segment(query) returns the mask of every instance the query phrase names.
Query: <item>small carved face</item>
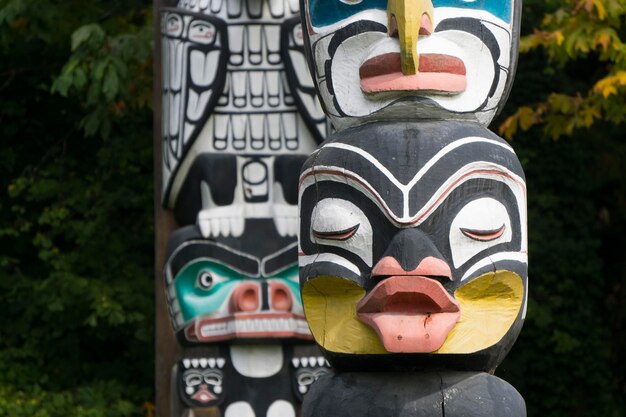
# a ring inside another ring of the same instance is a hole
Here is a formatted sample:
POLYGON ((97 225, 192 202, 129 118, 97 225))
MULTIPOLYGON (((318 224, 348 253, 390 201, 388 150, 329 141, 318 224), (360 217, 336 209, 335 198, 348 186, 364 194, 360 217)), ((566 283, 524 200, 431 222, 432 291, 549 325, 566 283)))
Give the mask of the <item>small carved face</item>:
POLYGON ((454 122, 423 122, 418 124, 381 123, 350 129, 350 135, 339 133, 310 158, 301 175, 300 277, 305 311, 314 338, 328 353, 341 355, 436 354, 440 357, 481 353, 478 362, 465 366, 481 369, 491 368, 503 358, 517 336, 524 317, 527 275, 526 194, 523 172, 514 151, 504 141, 478 125, 454 122))
POLYGON ((517 54, 520 1, 510 0, 304 0, 304 16, 307 26, 313 77, 327 112, 338 130, 373 120, 404 119, 469 119, 487 126, 505 100, 513 78, 517 54))
POLYGON ((179 394, 184 403, 191 408, 205 408, 219 404, 223 398, 223 373, 222 369, 224 362, 224 358, 203 358, 194 357, 192 358, 186 358, 178 362, 179 394))

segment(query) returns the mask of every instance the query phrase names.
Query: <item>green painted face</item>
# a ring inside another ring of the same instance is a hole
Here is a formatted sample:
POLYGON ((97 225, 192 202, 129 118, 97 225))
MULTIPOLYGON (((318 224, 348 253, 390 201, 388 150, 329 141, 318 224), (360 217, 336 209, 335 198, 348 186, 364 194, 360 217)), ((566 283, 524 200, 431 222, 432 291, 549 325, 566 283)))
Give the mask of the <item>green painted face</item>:
POLYGON ((234 333, 239 337, 284 337, 268 335, 273 332, 282 335, 289 328, 298 329, 302 315, 302 305, 298 281, 298 267, 294 265, 270 277, 250 277, 207 258, 198 258, 183 267, 174 279, 174 287, 184 327, 194 329, 193 334, 212 333, 218 332, 229 336, 234 333), (276 320, 270 326, 268 320, 276 320), (244 319, 250 321, 243 324, 244 319))
MULTIPOLYGON (((180 271, 175 280, 175 287, 181 310, 185 322, 203 316, 220 313, 223 308, 227 309, 227 303, 234 290, 238 285, 246 283, 279 282, 286 286, 299 306, 302 305, 298 281, 298 269, 295 265, 272 277, 266 278, 251 278, 225 266, 207 259, 198 259, 191 262, 180 271)), ((223 311, 226 315, 229 311, 223 311)))

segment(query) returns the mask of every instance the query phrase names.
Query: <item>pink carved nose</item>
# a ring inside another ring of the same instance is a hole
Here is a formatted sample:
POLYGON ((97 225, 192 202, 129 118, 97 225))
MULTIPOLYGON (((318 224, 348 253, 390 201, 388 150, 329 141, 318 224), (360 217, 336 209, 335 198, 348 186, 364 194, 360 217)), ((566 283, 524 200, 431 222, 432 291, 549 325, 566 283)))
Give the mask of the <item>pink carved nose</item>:
POLYGON ((392 276, 437 276, 450 278, 452 277, 449 265, 443 260, 430 256, 423 259, 416 268, 410 271, 404 270, 397 260, 390 256, 385 256, 375 265, 371 273, 372 276, 383 276, 387 275, 392 276))
POLYGON ((258 310, 260 304, 259 297, 260 290, 259 285, 252 283, 242 283, 236 287, 231 296, 230 301, 230 309, 232 313, 241 312, 249 312, 258 310))
POLYGON ((292 300, 291 293, 288 287, 281 283, 275 282, 269 283, 270 289, 270 301, 272 309, 276 311, 290 311, 292 307, 292 300))

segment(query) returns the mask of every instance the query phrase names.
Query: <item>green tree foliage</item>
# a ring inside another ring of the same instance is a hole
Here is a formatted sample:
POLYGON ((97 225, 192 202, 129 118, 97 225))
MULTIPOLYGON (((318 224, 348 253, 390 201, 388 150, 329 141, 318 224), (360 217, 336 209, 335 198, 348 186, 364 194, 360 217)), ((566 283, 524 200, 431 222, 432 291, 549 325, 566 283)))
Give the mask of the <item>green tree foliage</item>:
POLYGON ((510 138, 523 163, 528 183, 529 214, 530 298, 526 323, 518 341, 498 372, 519 389, 526 399, 529 416, 626 416, 626 369, 623 358, 626 348, 626 317, 623 306, 626 300, 626 149, 623 133, 626 91, 618 78, 625 68, 624 30, 625 2, 609 0, 554 0, 550 1, 528 0, 524 3, 522 31, 522 51, 515 83, 504 115, 494 125, 499 127, 501 133, 510 138))
POLYGON ((570 135, 578 128, 588 128, 601 121, 620 124, 626 120, 626 114, 623 109, 626 105, 626 45, 622 42, 626 12, 626 3, 622 0, 555 0, 543 3, 545 14, 532 24, 533 31, 521 39, 520 52, 525 53, 542 48, 550 61, 550 73, 560 72, 567 66, 590 67, 582 70, 589 75, 582 85, 559 86, 557 90, 549 89, 537 102, 522 106, 500 125, 500 132, 510 139, 519 129, 526 130, 537 124, 543 124, 545 133, 555 139, 565 135, 570 135))
POLYGON ((149 105, 151 101, 151 1, 0 0, 0 135, 0 183, 4 185, 0 200, 0 416, 118 416, 145 415, 144 408, 152 401, 153 315, 152 119, 149 105))

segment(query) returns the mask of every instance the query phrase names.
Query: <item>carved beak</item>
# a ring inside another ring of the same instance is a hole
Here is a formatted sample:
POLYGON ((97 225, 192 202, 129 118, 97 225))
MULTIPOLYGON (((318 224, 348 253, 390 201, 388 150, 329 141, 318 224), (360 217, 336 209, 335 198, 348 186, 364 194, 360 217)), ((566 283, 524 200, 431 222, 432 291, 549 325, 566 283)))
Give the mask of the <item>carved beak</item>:
POLYGON ((417 50, 417 43, 420 35, 430 35, 433 29, 434 13, 434 8, 431 0, 389 0, 387 8, 388 24, 388 35, 399 38, 401 53, 401 67, 403 75, 412 75, 417 73, 419 66, 419 56, 417 50))

